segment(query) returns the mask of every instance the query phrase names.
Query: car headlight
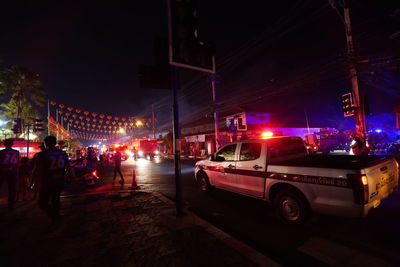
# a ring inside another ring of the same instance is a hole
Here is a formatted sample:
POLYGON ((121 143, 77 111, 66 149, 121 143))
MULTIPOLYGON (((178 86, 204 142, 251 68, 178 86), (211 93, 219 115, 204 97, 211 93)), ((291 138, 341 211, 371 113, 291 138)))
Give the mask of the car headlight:
POLYGON ((156 150, 153 152, 157 155, 160 153, 158 152, 160 151, 156 150))
POLYGON ((144 154, 143 151, 138 151, 138 155, 141 156, 145 155, 144 154))

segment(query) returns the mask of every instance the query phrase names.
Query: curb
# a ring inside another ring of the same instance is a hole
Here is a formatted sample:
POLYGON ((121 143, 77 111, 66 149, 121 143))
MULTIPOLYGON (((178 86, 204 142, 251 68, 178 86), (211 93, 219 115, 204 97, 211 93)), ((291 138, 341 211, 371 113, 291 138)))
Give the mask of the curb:
MULTIPOLYGON (((228 246, 236 250, 242 255, 250 260, 259 266, 283 266, 276 262, 259 252, 255 249, 226 233, 220 229, 201 218, 192 212, 185 208, 185 213, 194 218, 194 223, 204 228, 208 232, 224 243, 228 246)), ((157 192, 150 192, 156 196, 161 200, 171 205, 175 205, 175 203, 161 194, 157 192)), ((148 192, 150 191, 142 191, 144 192, 148 192)))

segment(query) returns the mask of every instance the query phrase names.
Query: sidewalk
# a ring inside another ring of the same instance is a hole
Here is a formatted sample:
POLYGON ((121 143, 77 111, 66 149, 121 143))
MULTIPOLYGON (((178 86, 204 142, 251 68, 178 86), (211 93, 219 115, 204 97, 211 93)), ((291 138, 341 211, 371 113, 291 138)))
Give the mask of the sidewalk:
POLYGON ((279 266, 271 260, 205 222, 192 214, 179 217, 175 216, 175 207, 171 201, 156 193, 140 191, 119 192, 67 197, 62 198, 62 211, 64 215, 60 223, 54 224, 41 212, 34 201, 18 203, 16 210, 11 213, 7 210, 5 204, 0 204, 0 266, 158 266, 279 266))

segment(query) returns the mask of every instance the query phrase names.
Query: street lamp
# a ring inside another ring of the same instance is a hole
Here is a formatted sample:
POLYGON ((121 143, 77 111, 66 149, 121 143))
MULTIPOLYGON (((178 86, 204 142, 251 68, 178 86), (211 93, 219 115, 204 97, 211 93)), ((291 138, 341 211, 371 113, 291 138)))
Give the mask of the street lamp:
POLYGON ((125 134, 126 132, 124 128, 119 128, 118 132, 122 134, 125 134))

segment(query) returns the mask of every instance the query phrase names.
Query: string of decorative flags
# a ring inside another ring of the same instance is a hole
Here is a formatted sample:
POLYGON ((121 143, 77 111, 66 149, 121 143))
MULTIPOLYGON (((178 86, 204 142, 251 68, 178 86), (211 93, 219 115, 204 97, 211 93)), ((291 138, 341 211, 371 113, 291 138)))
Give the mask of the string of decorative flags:
POLYGON ((129 133, 138 128, 154 126, 152 125, 160 119, 156 118, 146 118, 126 117, 122 117, 87 111, 77 108, 58 103, 52 100, 53 101, 49 101, 49 129, 61 133, 65 125, 69 132, 80 139, 93 140, 115 139, 117 134, 122 134, 129 133), (50 105, 55 108, 56 116, 55 121, 50 114, 50 105))
POLYGON ((55 133, 57 133, 58 136, 62 138, 60 139, 69 138, 70 136, 70 132, 65 129, 60 123, 56 121, 53 117, 49 116, 48 119, 48 126, 49 130, 55 133))

